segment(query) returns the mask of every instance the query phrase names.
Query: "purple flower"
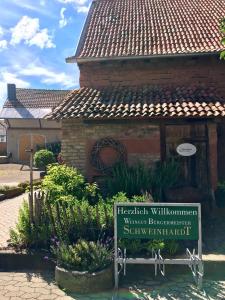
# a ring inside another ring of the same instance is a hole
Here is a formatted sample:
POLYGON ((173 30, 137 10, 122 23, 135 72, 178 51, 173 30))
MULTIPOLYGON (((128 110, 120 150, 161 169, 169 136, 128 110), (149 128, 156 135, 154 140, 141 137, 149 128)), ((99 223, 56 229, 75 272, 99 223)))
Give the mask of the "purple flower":
POLYGON ((47 256, 45 256, 44 259, 47 260, 50 258, 47 256))

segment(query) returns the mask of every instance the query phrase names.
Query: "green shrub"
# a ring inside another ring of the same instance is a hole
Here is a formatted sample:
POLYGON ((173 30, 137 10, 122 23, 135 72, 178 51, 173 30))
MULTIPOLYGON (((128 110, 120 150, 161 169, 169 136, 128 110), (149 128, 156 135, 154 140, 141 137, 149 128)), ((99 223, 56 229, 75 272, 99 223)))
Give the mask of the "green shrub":
POLYGON ((152 249, 156 252, 161 251, 162 255, 168 255, 166 254, 172 255, 176 254, 179 250, 180 246, 178 242, 173 240, 165 240, 167 241, 161 240, 154 240, 134 239, 133 240, 127 239, 122 239, 120 240, 119 241, 119 246, 122 250, 126 248, 127 252, 127 255, 131 255, 136 256, 142 254, 140 255, 152 256, 152 249))
POLYGON ((13 246, 17 247, 28 248, 39 248, 41 247, 48 248, 50 244, 51 230, 49 222, 48 217, 45 213, 43 216, 42 223, 39 224, 41 225, 35 226, 31 224, 30 225, 29 213, 29 209, 28 202, 24 201, 19 211, 19 216, 18 221, 15 228, 10 230, 10 242, 13 246))
POLYGON ((3 185, 5 186, 0 186, 0 193, 4 193, 8 191, 13 190, 17 188, 17 186, 11 186, 3 185))
POLYGON ((80 240, 74 245, 58 244, 57 246, 53 246, 52 249, 53 253, 56 257, 58 265, 66 268, 79 271, 83 271, 94 272, 102 270, 109 266, 112 260, 112 251, 102 245, 98 242, 80 240))
POLYGON ((18 186, 10 186, 4 185, 6 186, 1 186, 0 189, 0 194, 4 194, 6 198, 11 198, 21 195, 24 191, 24 189, 18 186))
POLYGON ((178 242, 173 240, 168 240, 170 241, 166 241, 165 246, 166 253, 167 252, 171 255, 173 255, 177 253, 179 249, 179 244, 178 242))
POLYGON ((133 255, 133 256, 141 253, 145 251, 146 249, 145 245, 146 246, 145 242, 144 242, 140 239, 132 239, 134 240, 126 239, 122 239, 118 241, 119 248, 123 251, 125 249, 126 249, 127 255, 133 255))
POLYGON ((162 201, 163 199, 163 193, 165 190, 175 186, 178 182, 180 173, 179 163, 178 162, 174 160, 169 160, 171 161, 162 162, 158 162, 155 169, 154 170, 152 178, 152 188, 154 199, 157 201, 162 201))
POLYGON ((38 168, 44 170, 46 170, 47 166, 56 162, 55 158, 54 153, 48 150, 44 149, 36 152, 34 156, 34 165, 38 168))
POLYGON ((146 248, 148 253, 152 253, 152 250, 157 251, 159 250, 162 251, 165 249, 165 242, 161 240, 152 240, 148 242, 147 241, 146 248))
MULTIPOLYGON (((24 192, 27 191, 31 190, 30 189, 30 183, 29 181, 25 181, 25 182, 20 183, 19 182, 18 187, 22 188, 24 192)), ((33 182, 33 187, 36 189, 40 189, 41 185, 41 181, 42 183, 41 179, 34 179, 33 182)))
POLYGON ((37 145, 37 149, 38 151, 44 149, 46 149, 52 152, 53 152, 53 153, 56 157, 61 151, 61 142, 54 142, 50 143, 46 143, 45 147, 44 145, 37 145))
POLYGON ((91 200, 97 196, 97 186, 95 183, 91 184, 85 182, 85 178, 77 169, 63 165, 55 164, 48 168, 47 174, 43 180, 42 184, 42 188, 50 195, 51 200, 56 202, 65 198, 69 199, 82 200, 86 199, 91 200))
POLYGON ((225 207, 225 182, 219 182, 217 188, 215 192, 216 202, 217 206, 220 207, 225 207))
POLYGON ((161 201, 163 197, 163 192, 164 190, 174 186, 177 183, 179 175, 179 164, 173 160, 166 162, 160 162, 153 168, 149 168, 144 165, 145 164, 139 163, 133 166, 129 166, 123 163, 118 164, 113 168, 111 176, 107 178, 105 184, 108 195, 112 196, 120 192, 126 193, 128 197, 132 197, 136 195, 142 195, 150 193, 156 201, 161 201))
POLYGON ((106 179, 106 188, 109 196, 113 196, 119 192, 125 192, 129 198, 135 195, 140 195, 145 191, 151 192, 152 180, 152 175, 150 170, 142 164, 140 163, 134 166, 129 166, 124 163, 118 163, 112 170, 111 177, 106 179))
MULTIPOLYGON (((114 202, 125 202, 134 201, 135 198, 129 199, 124 193, 120 193, 112 198, 106 200, 100 199, 98 203, 94 205, 91 205, 88 200, 79 201, 71 196, 66 196, 62 197, 57 201, 53 201, 49 195, 45 200, 42 205, 41 219, 40 220, 39 225, 30 225, 28 204, 25 202, 20 210, 19 219, 15 229, 11 231, 11 236, 12 244, 17 246, 30 248, 39 246, 47 248, 49 247, 52 237, 55 236, 61 241, 68 244, 75 244, 80 238, 91 241, 96 241, 103 237, 113 237, 113 226, 114 222, 113 215, 113 206, 114 202)), ((143 201, 143 197, 138 197, 138 201, 143 201)))

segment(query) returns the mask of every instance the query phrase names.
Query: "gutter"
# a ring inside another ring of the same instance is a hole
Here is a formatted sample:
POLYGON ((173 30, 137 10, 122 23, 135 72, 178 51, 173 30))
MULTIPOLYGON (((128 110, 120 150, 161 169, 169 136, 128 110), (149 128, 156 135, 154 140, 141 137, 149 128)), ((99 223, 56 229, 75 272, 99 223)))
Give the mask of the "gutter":
POLYGON ((80 58, 75 55, 76 56, 73 56, 66 58, 66 63, 81 63, 94 62, 109 61, 128 60, 132 60, 161 58, 183 57, 187 57, 194 56, 192 57, 199 56, 212 56, 217 55, 220 53, 218 51, 214 51, 214 52, 195 53, 173 54, 168 54, 152 55, 132 56, 125 56, 105 57, 100 58, 96 57, 90 57, 80 58))

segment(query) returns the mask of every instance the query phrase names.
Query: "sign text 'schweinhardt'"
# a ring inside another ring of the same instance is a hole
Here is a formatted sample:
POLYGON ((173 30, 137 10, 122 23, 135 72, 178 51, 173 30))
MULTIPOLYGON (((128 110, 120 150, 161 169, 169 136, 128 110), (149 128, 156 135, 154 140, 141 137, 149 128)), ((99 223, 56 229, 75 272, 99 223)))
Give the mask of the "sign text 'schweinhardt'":
POLYGON ((127 205, 119 204, 116 209, 117 219, 117 233, 119 238, 129 238, 166 239, 172 239, 176 240, 180 239, 189 240, 198 240, 198 209, 196 206, 168 205, 163 206, 163 205, 152 204, 148 205, 127 205))

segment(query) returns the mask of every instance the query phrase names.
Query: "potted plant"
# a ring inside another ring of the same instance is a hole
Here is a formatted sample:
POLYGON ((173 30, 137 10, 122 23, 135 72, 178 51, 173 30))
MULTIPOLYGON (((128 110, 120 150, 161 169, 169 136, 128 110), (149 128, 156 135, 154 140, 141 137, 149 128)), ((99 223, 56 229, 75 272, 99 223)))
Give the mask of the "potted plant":
POLYGON ((53 252, 57 259, 57 263, 55 271, 55 279, 58 285, 62 288, 64 288, 71 292, 88 293, 98 292, 109 289, 113 287, 113 280, 112 257, 112 251, 98 242, 79 240, 75 245, 58 244, 58 246, 53 248, 53 252))

